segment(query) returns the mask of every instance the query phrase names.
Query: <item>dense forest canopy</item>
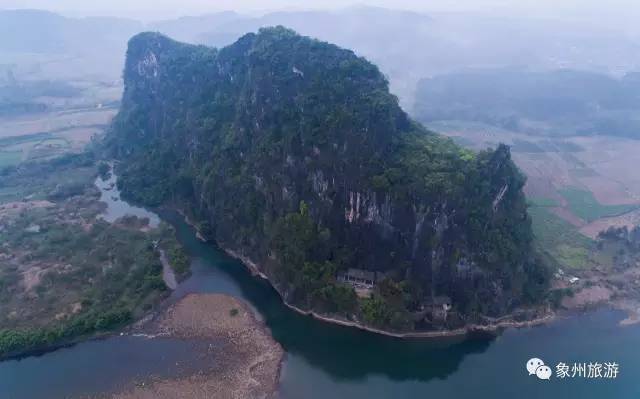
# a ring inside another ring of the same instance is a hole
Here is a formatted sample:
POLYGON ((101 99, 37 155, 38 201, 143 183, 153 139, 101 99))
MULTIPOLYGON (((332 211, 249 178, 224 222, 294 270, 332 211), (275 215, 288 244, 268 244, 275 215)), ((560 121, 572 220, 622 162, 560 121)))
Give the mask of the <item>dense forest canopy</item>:
POLYGON ((532 234, 522 190, 525 179, 511 161, 508 146, 475 154, 411 121, 388 89, 388 83, 377 67, 346 49, 298 35, 280 26, 245 35, 230 46, 219 49, 182 44, 156 33, 143 33, 130 40, 124 75, 125 87, 122 106, 104 143, 108 151, 120 161, 118 171, 124 196, 148 205, 173 204, 192 214, 207 237, 257 262, 286 300, 300 307, 356 319, 369 325, 404 330, 438 326, 425 309, 442 297, 451 298, 451 315, 442 322, 450 327, 477 320, 480 315, 501 315, 521 305, 540 301, 549 276, 531 249, 532 234), (371 296, 357 297, 352 287, 337 280, 338 274, 350 268, 380 272, 371 296))

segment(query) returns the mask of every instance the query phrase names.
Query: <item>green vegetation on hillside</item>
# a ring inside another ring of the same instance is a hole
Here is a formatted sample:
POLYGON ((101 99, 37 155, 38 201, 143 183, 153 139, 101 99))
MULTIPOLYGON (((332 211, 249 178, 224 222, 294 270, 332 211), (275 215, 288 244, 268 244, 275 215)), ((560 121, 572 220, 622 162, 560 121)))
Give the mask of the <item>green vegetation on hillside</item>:
POLYGON ((161 223, 160 230, 157 234, 161 238, 158 245, 165 251, 169 262, 179 281, 187 277, 190 272, 190 259, 175 237, 175 229, 167 224, 165 223, 161 223))
POLYGON ((292 300, 296 303, 307 308, 314 308, 326 312, 347 314, 352 313, 357 309, 357 302, 355 292, 351 289, 336 282, 336 275, 338 268, 343 265, 343 259, 330 257, 332 243, 329 229, 320 230, 309 214, 309 209, 306 203, 301 202, 299 211, 291 213, 278 220, 274 228, 274 235, 272 241, 272 248, 279 254, 281 261, 280 266, 274 271, 279 281, 288 281, 296 296, 292 300))
POLYGON ((529 206, 545 207, 558 207, 560 204, 555 199, 543 197, 534 197, 528 196, 527 198, 527 202, 529 206))
POLYGON ((411 121, 388 90, 388 82, 375 66, 347 50, 298 35, 280 26, 244 36, 234 44, 219 50, 179 43, 157 34, 143 33, 130 40, 125 71, 125 90, 121 110, 103 144, 119 160, 118 171, 123 196, 148 205, 179 204, 190 210, 205 235, 224 246, 244 253, 261 266, 287 301, 304 308, 361 320, 375 326, 410 331, 434 297, 450 296, 456 314, 473 319, 481 314, 502 315, 516 306, 534 303, 548 282, 548 272, 531 249, 532 233, 522 189, 525 179, 512 162, 509 149, 505 146, 475 154, 411 121), (337 282, 337 273, 352 268, 382 272, 386 280, 377 282, 373 298, 358 300, 352 287, 337 282))
POLYGON ((536 244, 542 252, 546 252, 563 267, 574 268, 582 268, 590 265, 589 256, 590 251, 593 246, 593 241, 587 237, 578 232, 575 227, 550 211, 545 206, 535 205, 530 207, 528 211, 532 219, 533 232, 536 238, 536 244))

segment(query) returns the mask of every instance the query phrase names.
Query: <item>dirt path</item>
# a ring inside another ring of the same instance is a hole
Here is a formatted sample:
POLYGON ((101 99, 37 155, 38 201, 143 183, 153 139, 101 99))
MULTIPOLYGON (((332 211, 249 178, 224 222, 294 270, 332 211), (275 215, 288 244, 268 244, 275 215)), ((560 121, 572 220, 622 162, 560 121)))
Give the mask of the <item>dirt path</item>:
POLYGON ((160 256, 160 260, 162 264, 163 268, 163 279, 168 288, 174 291, 177 287, 178 283, 174 272, 164 250, 159 247, 160 256))

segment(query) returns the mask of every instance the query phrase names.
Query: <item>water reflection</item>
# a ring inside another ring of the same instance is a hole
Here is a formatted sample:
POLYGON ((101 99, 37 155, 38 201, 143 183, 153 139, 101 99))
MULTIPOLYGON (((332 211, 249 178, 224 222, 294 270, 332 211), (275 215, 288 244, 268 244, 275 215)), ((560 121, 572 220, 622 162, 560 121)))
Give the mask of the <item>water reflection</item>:
POLYGON ((203 349, 197 343, 168 338, 152 339, 130 336, 117 336, 106 339, 86 342, 42 355, 0 362, 0 398, 16 398, 43 399, 77 397, 111 391, 127 385, 133 381, 152 375, 159 377, 167 377, 185 375, 208 366, 199 356, 203 349))
POLYGON ((149 218, 149 227, 157 227, 161 220, 158 215, 146 209, 132 205, 121 199, 120 192, 117 187, 117 177, 112 170, 108 173, 108 178, 103 180, 99 175, 96 179, 95 184, 100 191, 100 201, 105 203, 107 206, 104 212, 99 217, 110 223, 112 223, 123 216, 130 215, 136 216, 140 218, 149 218))
POLYGON ((363 380, 373 375, 381 375, 395 381, 417 380, 425 382, 435 379, 445 379, 451 374, 457 371, 459 366, 465 357, 471 354, 483 352, 489 348, 491 340, 484 338, 473 339, 460 342, 442 341, 438 342, 402 340, 374 335, 370 333, 329 325, 320 325, 314 320, 294 320, 278 327, 273 336, 286 348, 287 352, 304 358, 307 363, 314 367, 318 368, 339 381, 354 381, 363 380), (287 331, 280 331, 283 326, 287 331), (296 338, 293 334, 299 334, 296 338))

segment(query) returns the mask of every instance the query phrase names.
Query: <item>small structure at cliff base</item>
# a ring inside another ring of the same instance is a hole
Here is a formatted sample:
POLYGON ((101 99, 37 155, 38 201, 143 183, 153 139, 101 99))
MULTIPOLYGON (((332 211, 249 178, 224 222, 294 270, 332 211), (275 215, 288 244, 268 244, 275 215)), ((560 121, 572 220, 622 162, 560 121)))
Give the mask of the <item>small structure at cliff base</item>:
POLYGON ((337 280, 342 283, 347 284, 353 287, 359 297, 364 298, 369 297, 372 293, 372 291, 376 284, 386 278, 386 274, 382 272, 375 272, 362 269, 350 268, 348 270, 339 272, 337 276, 337 280))
POLYGON ((386 277, 385 273, 381 272, 375 272, 362 269, 350 268, 348 270, 343 272, 339 272, 337 276, 338 281, 344 283, 349 284, 357 288, 365 288, 370 289, 374 288, 375 284, 381 281, 386 277))

